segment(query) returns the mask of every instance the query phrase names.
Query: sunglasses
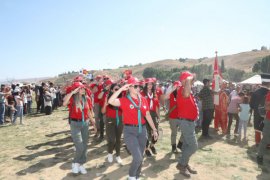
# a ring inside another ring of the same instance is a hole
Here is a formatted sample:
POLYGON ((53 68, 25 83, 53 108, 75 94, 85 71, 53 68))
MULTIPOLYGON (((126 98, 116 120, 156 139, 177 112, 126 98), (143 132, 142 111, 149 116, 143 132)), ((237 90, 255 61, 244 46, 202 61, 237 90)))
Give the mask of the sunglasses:
POLYGON ((132 85, 129 87, 134 87, 135 89, 139 87, 139 85, 132 85))
POLYGON ((120 88, 115 88, 114 91, 118 91, 119 89, 120 88))

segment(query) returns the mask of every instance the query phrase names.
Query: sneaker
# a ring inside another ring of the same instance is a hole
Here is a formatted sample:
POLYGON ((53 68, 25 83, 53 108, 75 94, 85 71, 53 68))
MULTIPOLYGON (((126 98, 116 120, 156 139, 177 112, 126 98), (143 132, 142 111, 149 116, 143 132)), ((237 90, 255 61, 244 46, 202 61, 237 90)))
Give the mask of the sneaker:
POLYGON ((111 163, 113 162, 113 154, 108 154, 108 162, 111 163))
POLYGON ((157 153, 157 152, 154 146, 150 146, 150 148, 152 152, 152 153, 156 155, 157 153))
POLYGON ((132 177, 128 176, 128 180, 136 180, 136 177, 132 177))
POLYGON ((83 165, 80 165, 79 168, 80 173, 83 174, 87 174, 87 172, 83 165))
POLYGON ((151 152, 147 149, 146 148, 145 153, 147 157, 151 157, 152 156, 151 152))
POLYGON ((72 173, 77 174, 79 173, 79 166, 81 166, 77 163, 72 163, 72 173))
POLYGON ((122 160, 119 155, 118 157, 117 155, 116 160, 116 161, 118 164, 122 164, 122 160))

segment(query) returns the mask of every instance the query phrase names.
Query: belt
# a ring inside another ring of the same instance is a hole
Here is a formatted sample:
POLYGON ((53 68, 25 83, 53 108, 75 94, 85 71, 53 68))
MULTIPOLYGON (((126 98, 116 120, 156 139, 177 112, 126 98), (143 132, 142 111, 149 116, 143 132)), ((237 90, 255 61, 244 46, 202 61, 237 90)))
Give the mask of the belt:
MULTIPOLYGON (((70 121, 79 122, 83 121, 81 120, 83 119, 70 119, 70 121)), ((86 120, 85 121, 85 122, 89 120, 88 119, 86 120)))
POLYGON ((179 120, 182 120, 190 122, 194 122, 195 120, 188 119, 184 118, 179 118, 179 120))
MULTIPOLYGON (((139 125, 133 124, 124 124, 125 126, 138 127, 139 127, 139 125)), ((145 124, 142 124, 143 127, 145 124)))

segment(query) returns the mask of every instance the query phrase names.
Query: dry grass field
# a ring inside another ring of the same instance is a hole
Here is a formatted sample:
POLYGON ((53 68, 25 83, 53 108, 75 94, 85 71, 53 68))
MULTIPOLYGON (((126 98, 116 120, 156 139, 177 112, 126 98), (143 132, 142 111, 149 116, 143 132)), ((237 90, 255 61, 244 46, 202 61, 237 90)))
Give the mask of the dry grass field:
MULTIPOLYGON (((121 156, 123 160, 123 167, 115 163, 109 164, 106 160, 106 141, 99 143, 95 140, 92 132, 90 139, 88 149, 88 160, 85 166, 88 171, 87 175, 80 175, 74 176, 71 172, 71 165, 74 149, 70 136, 69 127, 67 120, 68 113, 64 108, 60 108, 51 115, 47 116, 36 114, 31 115, 24 118, 24 125, 6 125, 0 127, 0 139, 1 143, 0 150, 0 180, 15 180, 19 179, 32 180, 64 180, 83 179, 87 180, 91 179, 110 180, 126 180, 131 159, 124 147, 121 150, 121 156)), ((239 142, 216 133, 211 128, 211 133, 214 138, 208 141, 203 141, 199 140, 199 148, 195 155, 191 159, 190 164, 198 170, 198 175, 193 175, 191 179, 198 180, 256 180, 270 180, 270 150, 267 151, 264 166, 258 167, 256 163, 256 148, 254 144, 253 136, 254 132, 252 127, 248 127, 248 143, 239 142)), ((178 157, 182 154, 172 154, 170 143, 170 131, 168 121, 162 121, 160 124, 163 130, 163 135, 157 145, 158 154, 151 158, 145 158, 142 171, 146 180, 157 179, 179 180, 184 179, 175 168, 178 157)))

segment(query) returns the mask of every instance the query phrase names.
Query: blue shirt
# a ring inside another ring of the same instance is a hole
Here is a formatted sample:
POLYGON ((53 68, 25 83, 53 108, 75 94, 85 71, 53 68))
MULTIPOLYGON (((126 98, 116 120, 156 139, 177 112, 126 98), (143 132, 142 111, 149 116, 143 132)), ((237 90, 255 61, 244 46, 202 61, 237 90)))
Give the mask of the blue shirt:
POLYGON ((249 120, 249 114, 250 108, 249 104, 240 104, 241 112, 240 110, 240 115, 239 116, 240 120, 247 121, 249 120))

